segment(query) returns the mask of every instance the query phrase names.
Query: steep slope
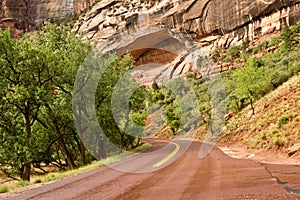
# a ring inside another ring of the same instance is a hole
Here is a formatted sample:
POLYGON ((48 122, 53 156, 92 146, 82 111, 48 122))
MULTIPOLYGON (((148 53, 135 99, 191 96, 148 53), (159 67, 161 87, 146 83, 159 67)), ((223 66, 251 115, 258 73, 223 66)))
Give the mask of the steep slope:
POLYGON ((271 150, 276 151, 278 150, 283 153, 291 156, 296 152, 295 156, 299 156, 300 145, 299 147, 300 139, 300 74, 298 74, 285 83, 277 89, 256 102, 255 106, 256 110, 256 114, 252 115, 249 106, 237 115, 231 118, 228 122, 227 129, 223 135, 222 141, 226 141, 233 146, 237 144, 244 144, 246 148, 271 150))

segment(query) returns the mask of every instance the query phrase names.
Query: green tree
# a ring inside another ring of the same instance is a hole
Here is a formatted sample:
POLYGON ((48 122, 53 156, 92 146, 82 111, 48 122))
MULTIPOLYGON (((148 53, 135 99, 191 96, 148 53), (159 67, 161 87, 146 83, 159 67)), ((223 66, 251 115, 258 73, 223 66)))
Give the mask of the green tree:
MULTIPOLYGON (((124 57, 120 59, 114 55, 110 55, 107 59, 111 61, 109 65, 104 72, 98 84, 96 95, 96 100, 97 114, 100 125, 104 132, 111 142, 118 146, 122 148, 128 149, 131 144, 132 147, 133 143, 134 137, 130 135, 126 134, 128 128, 128 124, 130 116, 129 110, 118 115, 117 123, 114 117, 111 102, 113 93, 118 82, 129 70, 133 68, 133 59, 128 55, 122 56, 124 57)), ((126 93, 129 88, 124 85, 124 86, 117 87, 122 94, 126 93)), ((116 110, 122 110, 122 106, 121 102, 118 102, 114 105, 116 110)))
POLYGON ((1 137, 3 144, 0 149, 1 155, 0 162, 10 166, 14 169, 20 169, 21 178, 28 181, 30 178, 31 164, 39 162, 43 162, 43 155, 49 155, 49 144, 57 143, 65 157, 70 168, 75 168, 75 163, 64 139, 71 133, 74 137, 74 125, 68 125, 66 130, 66 124, 71 124, 72 119, 70 102, 71 96, 72 86, 78 67, 81 63, 89 51, 89 45, 80 43, 80 38, 75 37, 73 33, 66 33, 68 29, 47 24, 42 31, 33 37, 25 36, 23 38, 15 39, 11 37, 10 31, 0 31, 0 63, 1 67, 0 72, 1 79, 0 83, 2 95, 0 99, 1 103, 0 107, 3 112, 0 113, 1 137), (56 139, 54 136, 49 129, 56 133, 56 139), (10 147, 14 147, 12 152, 10 147))
POLYGON ((264 90, 266 89, 265 85, 268 84, 268 75, 264 67, 260 66, 260 62, 252 57, 251 57, 247 59, 247 60, 243 67, 238 68, 233 74, 233 79, 234 81, 232 86, 233 90, 231 94, 229 95, 233 95, 237 100, 237 102, 241 103, 241 106, 245 106, 249 103, 251 107, 252 112, 253 116, 255 114, 255 110, 254 105, 255 100, 262 96, 266 91, 264 90))

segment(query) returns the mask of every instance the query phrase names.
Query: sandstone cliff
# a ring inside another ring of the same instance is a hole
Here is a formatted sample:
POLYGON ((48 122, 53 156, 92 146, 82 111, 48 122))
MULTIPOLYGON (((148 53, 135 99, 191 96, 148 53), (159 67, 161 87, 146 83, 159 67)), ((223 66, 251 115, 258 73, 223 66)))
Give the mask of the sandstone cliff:
POLYGON ((31 30, 35 27, 40 25, 43 20, 54 18, 62 18, 73 13, 78 13, 82 10, 87 8, 93 4, 96 0, 0 0, 0 27, 10 27, 14 34, 18 34, 22 32, 31 30))
MULTIPOLYGON (((136 60, 137 65, 142 67, 136 69, 135 75, 140 78, 142 82, 150 84, 154 80, 159 80, 164 76, 173 77, 182 75, 188 71, 195 70, 194 64, 199 54, 207 54, 212 49, 218 47, 222 48, 241 43, 247 38, 251 40, 281 29, 283 26, 295 24, 300 17, 300 0, 131 0, 14 0, 0 0, 0 16, 0 26, 13 28, 16 34, 22 31, 27 31, 40 24, 43 20, 51 18, 60 18, 94 5, 91 9, 83 13, 74 27, 74 31, 84 35, 86 39, 91 40, 98 44, 98 48, 104 52, 116 50, 118 54, 131 53, 136 60), (154 67, 148 66, 151 62, 161 65, 154 67)), ((210 69, 202 70, 202 74, 208 74, 210 69)))
MULTIPOLYGON (((177 75, 181 75, 196 67, 190 62, 196 62, 197 56, 189 54, 204 47, 208 51, 216 47, 228 47, 235 44, 240 44, 247 38, 252 40, 261 36, 281 29, 283 26, 295 24, 300 17, 300 0, 196 0, 150 1, 136 0, 130 1, 103 0, 95 4, 91 10, 81 16, 73 30, 84 34, 86 39, 92 40, 98 43, 98 48, 104 51, 116 50, 121 55, 125 53, 131 53, 135 58, 137 62, 137 66, 141 65, 141 69, 137 67, 135 74, 142 82, 150 84, 154 80, 159 80, 166 75, 171 78, 177 75), (152 62, 159 63, 163 66, 159 67, 142 66, 152 62)), ((204 69, 202 73, 208 73, 209 69, 204 69)))

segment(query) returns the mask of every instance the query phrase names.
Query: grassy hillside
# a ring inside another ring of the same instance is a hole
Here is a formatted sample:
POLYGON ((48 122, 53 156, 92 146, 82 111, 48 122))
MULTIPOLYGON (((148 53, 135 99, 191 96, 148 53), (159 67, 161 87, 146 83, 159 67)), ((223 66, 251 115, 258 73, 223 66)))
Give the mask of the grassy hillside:
MULTIPOLYGON (((196 138, 202 140, 205 138, 211 125, 212 99, 219 99, 218 105, 226 105, 226 130, 223 134, 222 141, 227 141, 240 142, 251 148, 276 149, 286 149, 299 141, 299 126, 298 121, 299 107, 297 107, 299 96, 299 81, 297 78, 300 71, 300 45, 299 41, 300 27, 300 22, 295 26, 285 28, 280 32, 276 32, 268 37, 260 38, 254 41, 246 41, 240 46, 234 46, 227 49, 217 49, 212 52, 212 58, 217 65, 227 65, 234 69, 221 74, 222 78, 222 83, 225 87, 225 91, 220 87, 216 87, 212 90, 211 86, 219 84, 218 80, 211 79, 206 77, 199 78, 199 74, 195 73, 188 74, 187 79, 192 86, 198 99, 198 108, 200 115, 200 120, 198 129, 196 134, 196 138)), ((179 112, 174 108, 175 100, 170 98, 172 96, 164 93, 163 89, 158 89, 156 95, 158 100, 154 102, 173 109, 166 109, 166 115, 168 118, 167 126, 157 135, 161 137, 174 137, 177 133, 176 131, 181 131, 179 127, 173 126, 174 131, 167 130, 174 125, 180 124, 179 112)), ((219 134, 218 129, 213 134, 219 134)), ((205 65, 205 62, 198 63, 205 65)), ((205 58, 198 58, 202 60, 205 58)))
POLYGON ((237 142, 242 143, 248 147, 258 149, 279 149, 287 153, 288 148, 299 142, 300 144, 300 73, 272 92, 262 98, 255 103, 256 112, 253 116, 249 107, 244 108, 243 110, 228 121, 228 125, 222 139, 224 141, 230 141, 233 143, 237 142))

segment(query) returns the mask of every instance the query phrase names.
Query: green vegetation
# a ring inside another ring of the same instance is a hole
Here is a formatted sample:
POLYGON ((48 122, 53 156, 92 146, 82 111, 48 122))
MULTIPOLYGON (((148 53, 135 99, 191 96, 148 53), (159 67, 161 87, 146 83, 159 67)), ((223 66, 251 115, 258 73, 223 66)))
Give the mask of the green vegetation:
POLYGON ((62 168, 65 164, 71 169, 77 167, 74 160, 79 158, 78 155, 72 155, 71 150, 75 152, 79 150, 75 141, 68 138, 77 137, 73 130, 71 107, 69 103, 71 98, 72 86, 75 76, 76 70, 88 53, 90 49, 89 45, 80 42, 80 38, 75 37, 67 27, 57 27, 48 23, 33 39, 27 35, 22 38, 15 39, 11 37, 9 30, 5 31, 0 31, 0 42, 2 47, 0 51, 0 60, 1 66, 0 73, 1 79, 0 83, 1 91, 0 137, 1 141, 0 156, 1 169, 8 173, 19 173, 23 180, 30 180, 31 165, 39 166, 41 162, 49 163, 58 161, 62 157, 66 158, 66 163, 57 163, 62 168))
MULTIPOLYGON (((244 65, 236 70, 227 72, 223 74, 227 95, 227 107, 230 111, 238 114, 228 122, 228 129, 231 133, 224 133, 227 140, 240 134, 243 143, 251 148, 278 148, 287 147, 300 139, 296 128, 297 110, 289 110, 292 109, 297 109, 296 105, 297 99, 286 97, 281 100, 280 92, 275 94, 276 98, 272 96, 268 97, 270 93, 294 76, 300 72, 300 64, 299 59, 300 47, 298 35, 300 32, 300 22, 295 26, 289 27, 285 27, 280 37, 274 38, 267 42, 267 41, 256 47, 251 48, 247 47, 246 57, 244 65), (258 58, 250 55, 261 51, 265 53, 269 47, 273 49, 267 54, 262 55, 258 58), (248 109, 245 109, 249 104, 252 111, 252 116, 249 121, 248 109), (280 105, 277 101, 285 102, 280 105), (289 106, 294 105, 294 107, 289 106)), ((286 93, 286 90, 281 89, 282 93, 286 93)), ((287 88, 288 86, 282 87, 287 88)))
POLYGON ((5 193, 9 191, 9 187, 7 186, 1 186, 0 189, 0 194, 3 193, 5 193))
MULTIPOLYGON (((136 88, 135 81, 129 78, 120 88, 119 80, 125 77, 128 71, 134 67, 134 62, 130 55, 124 55, 121 59, 115 55, 100 55, 101 61, 107 65, 97 85, 95 96, 95 103, 97 120, 93 123, 99 123, 109 141, 103 139, 104 135, 90 134, 89 142, 96 143, 93 156, 87 150, 82 139, 86 129, 84 120, 90 117, 89 112, 79 103, 74 114, 71 105, 75 79, 78 70, 87 57, 91 59, 89 64, 98 66, 97 55, 91 55, 91 45, 83 42, 71 32, 69 27, 53 25, 48 23, 35 35, 25 35, 21 38, 12 38, 10 31, 0 31, 0 97, 0 169, 3 175, 10 177, 20 176, 21 181, 14 187, 21 187, 29 184, 32 167, 39 169, 45 174, 49 172, 43 168, 51 166, 63 171, 70 169, 66 173, 50 174, 45 177, 39 177, 32 182, 39 183, 58 179, 98 167, 104 163, 111 162, 126 155, 122 150, 139 150, 148 113, 155 113, 159 108, 163 107, 170 138, 182 131, 189 130, 198 124, 192 116, 188 121, 183 122, 184 117, 196 115, 200 115, 198 138, 202 138, 207 131, 220 132, 219 127, 212 131, 213 111, 214 106, 226 106, 228 113, 234 113, 242 116, 243 109, 250 105, 252 117, 257 114, 256 102, 291 78, 300 72, 299 61, 300 45, 298 35, 300 31, 300 22, 296 26, 284 28, 280 37, 265 42, 256 47, 249 48, 249 41, 245 41, 242 45, 219 51, 213 52, 213 58, 216 62, 243 63, 237 70, 231 70, 221 75, 226 88, 226 95, 216 80, 205 77, 199 78, 197 73, 188 74, 187 79, 196 93, 198 101, 198 109, 191 108, 184 104, 194 105, 192 103, 183 101, 167 87, 162 87, 154 82, 149 90, 144 87, 136 88), (128 92, 129 108, 121 101, 113 101, 115 97, 120 97, 128 92), (255 59, 254 54, 272 47, 277 47, 270 53, 255 59), (94 157, 103 158, 117 154, 113 159, 102 162, 96 162, 94 157), (111 148, 103 148, 107 142, 111 142, 119 149, 111 148), (182 113, 182 105, 189 109, 187 113, 182 113), (93 164, 83 168, 79 168, 89 163, 93 164), (80 125, 76 128, 74 119, 80 125), (226 103, 221 98, 226 96, 226 103)), ((240 121, 228 122, 228 129, 235 134, 239 132, 253 132, 257 133, 253 139, 245 138, 242 142, 252 148, 268 148, 273 146, 282 147, 290 143, 294 138, 290 137, 290 129, 285 128, 287 124, 293 123, 295 127, 299 126, 300 120, 296 110, 290 113, 280 112, 280 117, 270 116, 261 119, 250 128, 245 128, 240 121), (276 124, 267 130, 262 130, 266 124, 276 124)), ((179 92, 182 98, 189 89, 181 82, 172 86, 175 92, 179 92)), ((87 72, 81 76, 83 86, 89 78, 96 79, 95 74, 87 72)), ((208 64, 208 57, 198 59, 198 64, 202 66, 208 64)), ((7 187, 0 187, 0 194, 11 189, 7 187)))
MULTIPOLYGON (((68 27, 53 25, 48 23, 36 34, 31 36, 25 35, 21 38, 12 38, 9 30, 0 30, 0 66, 0 91, 1 95, 0 102, 0 171, 9 177, 19 175, 21 179, 29 181, 32 167, 38 168, 47 173, 43 168, 49 166, 55 166, 61 170, 77 168, 91 162, 95 159, 86 149, 76 130, 72 110, 72 94, 77 71, 91 51, 90 44, 81 42, 81 38, 75 36, 68 27)), ((107 111, 110 111, 111 94, 118 79, 134 65, 130 56, 125 56, 120 59, 112 55, 106 59, 113 58, 114 62, 107 68, 104 78, 100 80, 96 95, 99 121, 108 137, 115 145, 125 149, 134 149, 142 143, 138 137, 128 135, 116 128, 112 115, 107 111)), ((142 124, 146 116, 140 109, 143 94, 145 90, 141 88, 132 98, 129 116, 142 124)), ((116 152, 110 150, 99 149, 102 159, 116 152)))
MULTIPOLYGON (((251 110, 252 115, 255 115, 255 102, 256 102, 270 92, 277 88, 292 77, 300 72, 300 63, 299 59, 300 47, 297 37, 297 33, 299 33, 299 24, 294 27, 287 27, 280 37, 271 39, 271 42, 264 42, 257 47, 249 48, 249 41, 245 41, 242 46, 231 47, 226 50, 222 50, 221 54, 217 51, 212 52, 212 58, 217 62, 232 62, 233 65, 236 62, 240 63, 240 59, 244 61, 244 65, 237 68, 237 69, 222 73, 222 78, 226 88, 226 105, 227 113, 233 113, 237 114, 249 105, 251 110), (277 50, 268 54, 262 55, 258 58, 252 56, 253 51, 257 52, 268 48, 272 45, 276 46, 277 50), (286 43, 290 43, 287 45, 283 45, 286 43), (278 46, 280 42, 282 45, 278 46)), ((193 74, 189 74, 187 77, 193 88, 197 96, 199 104, 199 110, 201 118, 198 137, 202 138, 203 134, 206 133, 209 127, 212 105, 211 106, 212 94, 209 94, 209 85, 213 80, 203 77, 199 79, 197 73, 193 74)), ((284 117, 278 120, 278 126, 280 127, 288 121, 284 117)), ((275 145, 281 146, 284 140, 280 139, 273 139, 275 145)), ((254 126, 250 128, 254 132, 260 129, 261 126, 254 126)), ((256 143, 252 141, 247 141, 246 143, 253 148, 256 143)), ((239 128, 230 124, 231 127, 237 131, 243 131, 239 128)), ((198 62, 201 66, 206 64, 203 62, 198 62)), ((169 109, 170 113, 175 109, 169 109)), ((199 60, 203 60, 205 58, 200 58, 199 60)))
POLYGON ((261 67, 259 61, 256 60, 250 57, 248 58, 243 67, 238 69, 232 73, 232 77, 233 81, 229 87, 230 94, 229 96, 230 106, 236 110, 242 109, 245 105, 250 104, 252 110, 252 114, 255 114, 254 105, 254 101, 258 99, 263 96, 267 92, 264 90, 267 90, 265 86, 268 78, 268 74, 265 68, 261 67))
POLYGON ((143 143, 143 144, 133 150, 129 151, 125 151, 121 153, 116 154, 98 161, 93 161, 89 164, 88 165, 71 170, 65 171, 59 172, 61 171, 50 172, 46 174, 42 175, 35 175, 33 176, 31 182, 22 180, 16 181, 13 183, 7 183, 0 187, 0 193, 4 193, 15 190, 15 189, 33 184, 40 183, 45 183, 54 181, 62 179, 68 177, 80 174, 91 170, 96 169, 102 166, 111 164, 123 158, 133 154, 136 153, 143 151, 147 149, 152 145, 148 143, 143 143))
MULTIPOLYGON (((244 66, 239 68, 235 71, 231 71, 224 75, 228 94, 228 104, 230 108, 236 111, 239 111, 247 105, 250 104, 253 114, 255 113, 253 103, 288 80, 290 78, 297 74, 300 70, 299 63, 299 56, 300 46, 298 42, 295 38, 296 36, 291 37, 290 35, 296 35, 295 27, 287 27, 280 37, 285 42, 282 44, 290 43, 294 45, 290 46, 282 45, 278 50, 273 53, 264 55, 259 58, 250 57, 246 59, 244 66), (288 32, 293 32, 288 36, 286 36, 288 32)), ((262 48, 265 48, 269 45, 265 44, 262 48)))

